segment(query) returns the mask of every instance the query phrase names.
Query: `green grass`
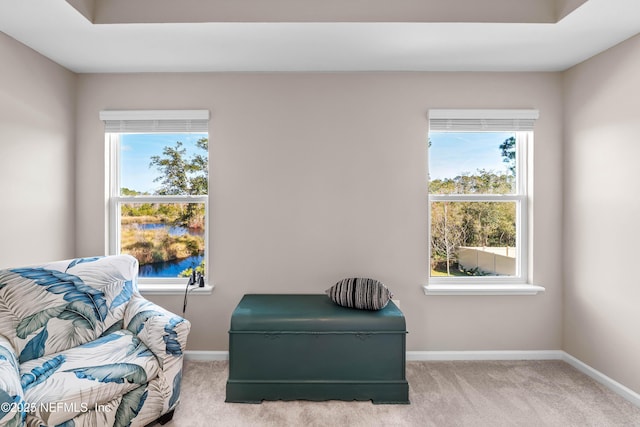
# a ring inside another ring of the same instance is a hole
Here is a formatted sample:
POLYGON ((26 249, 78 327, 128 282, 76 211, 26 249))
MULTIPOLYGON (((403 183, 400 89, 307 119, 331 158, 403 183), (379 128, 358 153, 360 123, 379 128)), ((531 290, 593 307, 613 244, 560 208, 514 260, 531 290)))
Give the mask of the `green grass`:
POLYGON ((446 269, 445 271, 441 271, 432 269, 431 272, 431 276, 434 277, 451 277, 455 276, 462 277, 468 277, 468 274, 465 273, 460 271, 456 268, 450 268, 450 275, 448 276, 446 272, 446 269))
POLYGON ((121 252, 131 255, 138 259, 141 265, 187 258, 196 254, 204 252, 204 238, 199 236, 184 235, 170 236, 165 229, 153 230, 138 230, 131 228, 123 228, 121 232, 121 252))

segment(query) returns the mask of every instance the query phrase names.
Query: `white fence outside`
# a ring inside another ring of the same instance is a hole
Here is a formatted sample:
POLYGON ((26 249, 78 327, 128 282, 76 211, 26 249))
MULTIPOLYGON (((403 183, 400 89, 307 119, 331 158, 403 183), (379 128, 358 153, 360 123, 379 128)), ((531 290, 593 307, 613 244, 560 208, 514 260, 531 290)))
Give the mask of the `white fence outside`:
POLYGON ((511 247, 459 247, 457 252, 459 265, 466 270, 471 270, 476 268, 488 274, 501 275, 515 275, 516 269, 515 256, 516 252, 515 248, 511 247))

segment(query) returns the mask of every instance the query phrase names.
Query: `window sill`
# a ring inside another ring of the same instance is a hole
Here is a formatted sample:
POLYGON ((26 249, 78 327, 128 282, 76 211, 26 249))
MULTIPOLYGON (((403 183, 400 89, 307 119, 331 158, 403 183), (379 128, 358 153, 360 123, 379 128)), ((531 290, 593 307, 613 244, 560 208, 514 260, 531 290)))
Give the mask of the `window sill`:
MULTIPOLYGON (((146 285, 139 285, 139 290, 142 295, 184 295, 186 285, 174 284, 160 284, 156 285, 152 284, 146 285)), ((203 287, 190 287, 188 294, 210 295, 215 287, 211 285, 206 285, 203 287)))
POLYGON ((546 290, 544 287, 530 284, 514 285, 500 285, 478 284, 471 285, 451 284, 433 284, 423 286, 426 295, 482 295, 486 296, 501 295, 535 295, 546 290))

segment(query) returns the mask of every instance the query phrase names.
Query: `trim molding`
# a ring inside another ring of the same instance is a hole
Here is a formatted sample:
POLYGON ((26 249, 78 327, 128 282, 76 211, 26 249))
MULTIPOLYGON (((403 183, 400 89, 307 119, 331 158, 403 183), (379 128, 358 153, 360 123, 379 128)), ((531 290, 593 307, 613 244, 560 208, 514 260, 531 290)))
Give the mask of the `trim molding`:
POLYGON ((467 285, 459 284, 431 284, 423 286, 425 295, 484 295, 488 296, 503 295, 535 295, 546 290, 543 286, 527 284, 501 285, 503 284, 496 285, 479 283, 471 285, 467 285))
POLYGON ((600 383, 625 399, 636 406, 640 408, 640 394, 639 394, 588 365, 576 358, 565 352, 562 352, 563 356, 562 360, 569 364, 576 369, 600 383))
POLYGON ((184 353, 185 360, 192 361, 223 361, 229 359, 229 351, 208 351, 190 350, 186 350, 184 353))
MULTIPOLYGON (((186 286, 185 284, 139 284, 139 290, 142 295, 184 295, 186 286)), ((214 286, 210 285, 206 285, 203 287, 191 287, 188 291, 188 295, 196 294, 205 295, 209 295, 213 292, 214 286)))
POLYGON ((407 351, 406 360, 409 361, 461 361, 465 360, 469 361, 473 360, 477 361, 484 360, 561 360, 563 351, 559 350, 542 350, 540 351, 407 351))
MULTIPOLYGON (((640 408, 640 394, 632 390, 602 373, 562 350, 533 350, 529 351, 406 351, 406 361, 464 361, 503 360, 562 360, 581 372, 590 377, 636 406, 640 408)), ((224 361, 229 359, 229 351, 208 351, 188 350, 184 352, 185 360, 192 361, 224 361)))

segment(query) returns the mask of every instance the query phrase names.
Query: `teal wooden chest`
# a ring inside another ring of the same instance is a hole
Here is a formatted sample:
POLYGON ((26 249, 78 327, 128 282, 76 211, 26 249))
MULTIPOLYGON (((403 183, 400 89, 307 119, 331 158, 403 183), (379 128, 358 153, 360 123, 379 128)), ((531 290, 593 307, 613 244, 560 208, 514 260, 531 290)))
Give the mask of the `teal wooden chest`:
POLYGON ((375 403, 408 403, 408 384, 405 377, 406 325, 402 312, 391 301, 384 309, 377 311, 356 310, 336 305, 325 295, 267 294, 250 294, 244 296, 232 314, 229 335, 229 375, 226 388, 226 402, 259 403, 263 400, 371 400, 375 403))

